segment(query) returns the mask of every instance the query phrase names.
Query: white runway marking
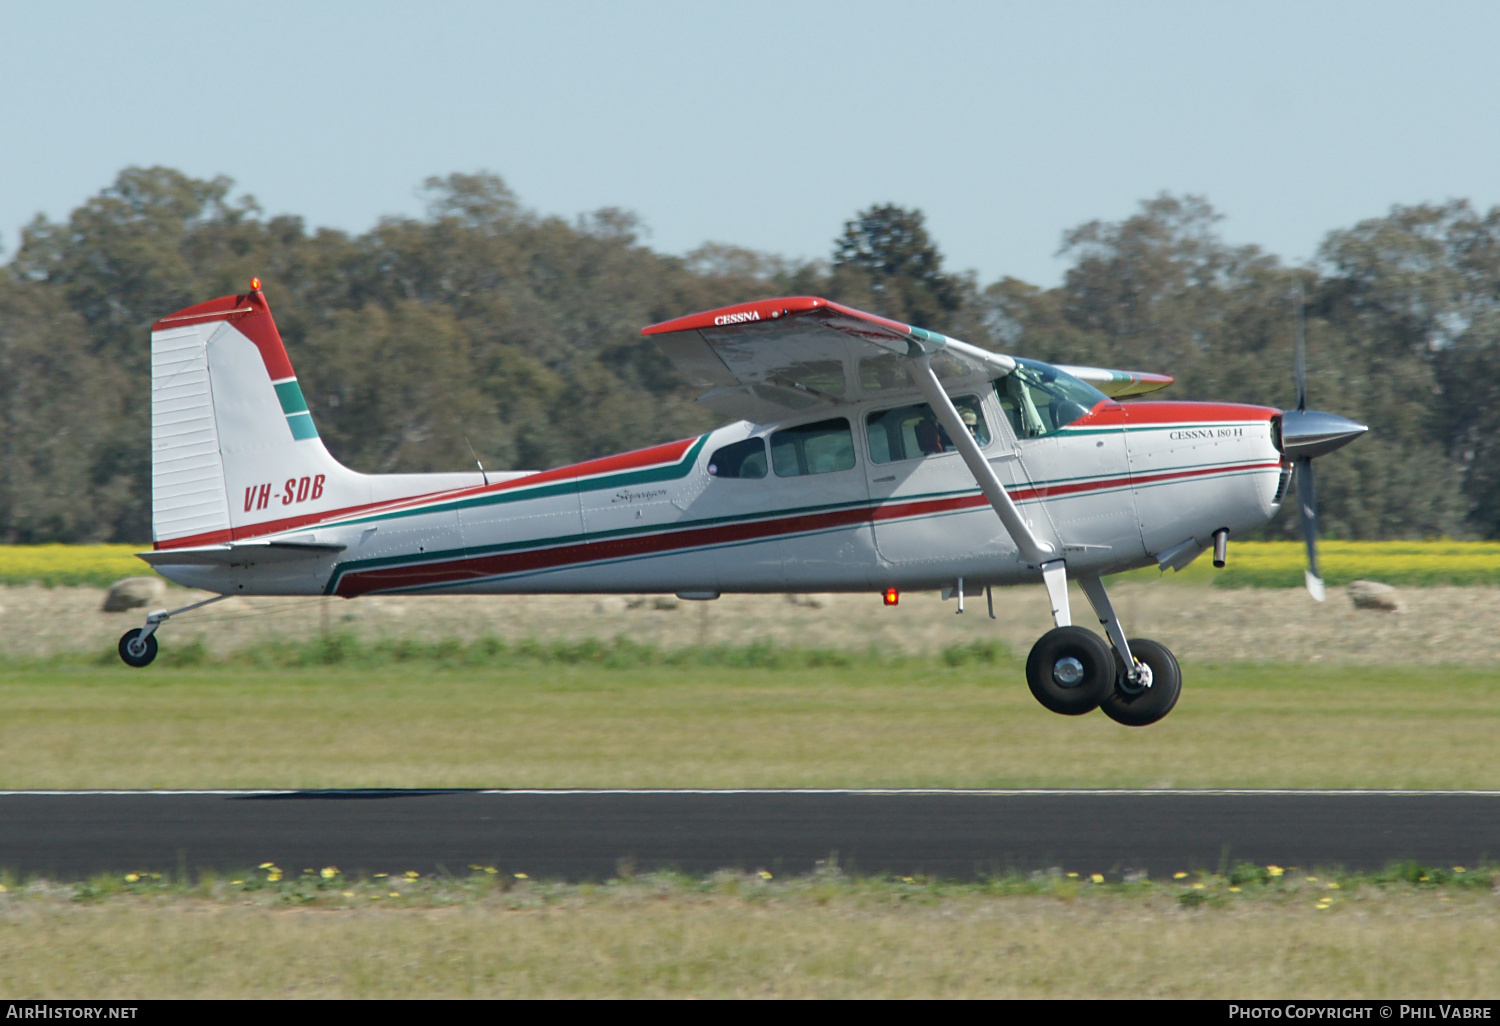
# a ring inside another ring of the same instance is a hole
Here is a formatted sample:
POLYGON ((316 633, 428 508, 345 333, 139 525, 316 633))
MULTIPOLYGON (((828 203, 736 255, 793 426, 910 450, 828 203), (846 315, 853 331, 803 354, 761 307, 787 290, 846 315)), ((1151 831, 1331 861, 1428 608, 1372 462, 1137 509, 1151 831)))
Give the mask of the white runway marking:
POLYGON ((892 789, 826 788, 704 789, 642 788, 614 789, 605 788, 513 789, 475 788, 350 788, 153 790, 106 789, 86 790, 0 790, 0 797, 19 796, 267 796, 313 794, 332 795, 404 794, 419 796, 453 794, 477 794, 489 796, 624 796, 628 795, 651 796, 690 795, 701 796, 789 795, 828 796, 986 796, 990 797, 1067 796, 1109 797, 1114 796, 1233 796, 1420 797, 1461 796, 1500 797, 1498 790, 1227 789, 948 789, 926 788, 892 789))

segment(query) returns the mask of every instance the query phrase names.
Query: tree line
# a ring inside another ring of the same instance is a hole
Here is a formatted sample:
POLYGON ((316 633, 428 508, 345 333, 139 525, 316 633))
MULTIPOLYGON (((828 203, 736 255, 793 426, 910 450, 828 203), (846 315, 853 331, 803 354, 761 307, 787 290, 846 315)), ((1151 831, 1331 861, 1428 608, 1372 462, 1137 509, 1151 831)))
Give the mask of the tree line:
MULTIPOLYGON (((1341 537, 1500 536, 1500 219, 1500 207, 1483 214, 1464 201, 1405 207, 1327 235, 1312 266, 1290 267, 1256 247, 1228 245, 1215 230, 1219 217, 1202 197, 1158 195, 1121 222, 1093 221, 1065 233, 1061 252, 1071 261, 1061 286, 1044 289, 1009 277, 989 284, 947 269, 919 211, 881 204, 856 213, 833 243, 828 261, 797 262, 718 243, 679 257, 651 251, 633 214, 612 207, 569 221, 528 211, 496 175, 455 175, 427 180, 425 217, 384 219, 363 235, 306 226, 297 216, 268 217, 228 179, 199 180, 167 168, 131 168, 60 222, 33 220, 0 275, 0 541, 142 541, 150 536, 149 325, 160 316, 261 279, 323 439, 336 457, 363 472, 452 470, 474 465, 471 448, 489 468, 539 469, 697 433, 717 424, 639 328, 687 312, 778 294, 817 294, 995 349, 1050 360, 1172 373, 1178 380, 1166 396, 1294 405, 1293 358, 1298 288, 1306 324, 1310 405, 1370 423, 1371 434, 1318 466, 1324 531, 1341 537)), ((1267 532, 1293 535, 1295 519, 1284 514, 1267 532)))

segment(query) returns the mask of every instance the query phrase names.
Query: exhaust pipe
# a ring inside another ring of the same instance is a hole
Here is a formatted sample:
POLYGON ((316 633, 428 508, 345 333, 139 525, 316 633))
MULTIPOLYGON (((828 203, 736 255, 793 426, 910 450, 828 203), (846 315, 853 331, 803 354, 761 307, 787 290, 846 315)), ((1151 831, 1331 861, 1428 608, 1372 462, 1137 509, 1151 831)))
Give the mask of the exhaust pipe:
POLYGON ((1227 539, 1229 532, 1227 528, 1221 528, 1213 533, 1213 566, 1217 569, 1222 569, 1226 566, 1227 556, 1227 539))

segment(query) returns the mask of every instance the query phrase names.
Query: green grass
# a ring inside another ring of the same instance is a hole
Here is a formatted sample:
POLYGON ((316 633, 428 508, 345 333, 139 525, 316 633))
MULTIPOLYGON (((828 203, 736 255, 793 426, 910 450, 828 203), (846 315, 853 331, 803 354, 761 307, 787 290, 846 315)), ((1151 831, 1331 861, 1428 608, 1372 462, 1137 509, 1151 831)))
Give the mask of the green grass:
POLYGON ((928 880, 852 878, 831 869, 784 880, 727 871, 702 880, 665 873, 580 886, 520 879, 493 866, 459 878, 346 878, 331 866, 270 881, 271 869, 189 881, 115 875, 73 884, 9 884, 0 898, 0 991, 37 998, 559 996, 1408 998, 1437 993, 1448 999, 1491 997, 1500 986, 1493 873, 1482 868, 1399 866, 1386 873, 1354 876, 1240 865, 1222 874, 1093 882, 1088 873, 1007 876, 966 884, 928 880), (1059 953, 1093 952, 1081 963, 1059 953))
POLYGON ((1146 729, 1123 729, 1097 713, 1077 719, 1048 714, 1029 696, 1021 666, 995 645, 950 650, 946 657, 897 659, 760 646, 666 652, 622 642, 508 647, 494 641, 366 648, 338 637, 325 643, 265 647, 220 661, 182 649, 142 672, 105 661, 56 661, 16 666, 0 685, 0 788, 404 787, 1227 787, 1500 788, 1500 764, 1489 757, 1500 730, 1500 682, 1485 668, 1187 665, 1183 699, 1166 721, 1146 729))

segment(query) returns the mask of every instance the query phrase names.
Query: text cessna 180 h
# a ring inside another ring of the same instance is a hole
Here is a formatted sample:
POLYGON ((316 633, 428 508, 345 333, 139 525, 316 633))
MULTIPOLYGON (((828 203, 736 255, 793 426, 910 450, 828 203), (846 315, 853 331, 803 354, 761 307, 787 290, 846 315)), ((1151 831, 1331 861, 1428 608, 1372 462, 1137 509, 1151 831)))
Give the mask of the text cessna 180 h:
MULTIPOLYGON (((320 440, 258 281, 248 292, 193 306, 156 322, 152 336, 153 549, 141 557, 174 582, 226 595, 671 592, 687 599, 713 599, 726 592, 871 591, 895 606, 900 589, 947 589, 961 601, 992 586, 1044 582, 1056 624, 1032 649, 1025 672, 1032 692, 1047 709, 1075 716, 1099 707, 1121 724, 1150 724, 1170 712, 1180 692, 1180 669, 1167 647, 1146 639, 1127 639, 1102 585, 1101 576, 1144 566, 1182 568, 1212 544, 1222 566, 1227 536, 1266 524, 1283 499, 1295 466, 1307 537, 1310 587, 1317 596, 1312 458, 1339 448, 1366 427, 1304 408, 1299 346, 1297 410, 1214 403, 1118 401, 1170 385, 1170 376, 1059 366, 993 353, 942 335, 811 297, 770 299, 691 315, 646 328, 712 409, 736 420, 703 436, 542 472, 364 475, 336 463, 320 440), (1108 637, 1071 624, 1068 578, 1079 581, 1108 637)), ((133 667, 153 661, 160 624, 192 607, 154 613, 120 640, 119 653, 133 667)))

